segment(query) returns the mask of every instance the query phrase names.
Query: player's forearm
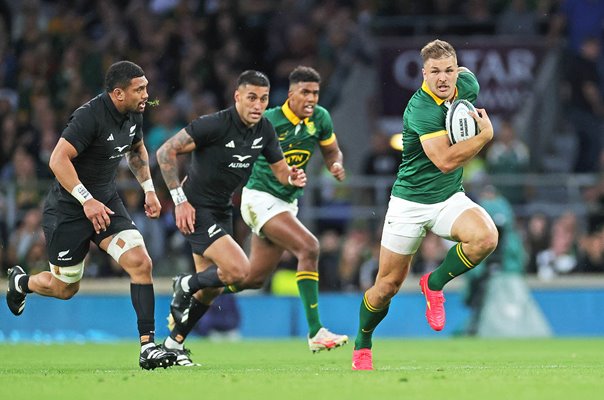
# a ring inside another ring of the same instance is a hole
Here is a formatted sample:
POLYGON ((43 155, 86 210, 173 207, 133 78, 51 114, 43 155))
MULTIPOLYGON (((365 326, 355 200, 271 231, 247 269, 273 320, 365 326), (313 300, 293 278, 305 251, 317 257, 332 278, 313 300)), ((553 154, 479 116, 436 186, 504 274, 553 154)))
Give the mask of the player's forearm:
POLYGON ((174 189, 181 186, 179 176, 179 172, 177 158, 177 153, 172 149, 168 146, 163 145, 158 149, 157 153, 157 158, 158 164, 160 168, 162 176, 165 182, 168 189, 174 189))
POLYGON ((330 151, 324 153, 324 162, 328 169, 332 168, 331 167, 334 163, 338 163, 343 166, 343 155, 339 148, 334 150, 330 151))
POLYGON ((49 162, 49 167, 62 187, 69 192, 71 192, 75 186, 81 183, 71 159, 69 157, 53 152, 51 155, 49 162))
MULTIPOLYGON (((449 148, 446 162, 441 169, 445 173, 451 172, 460 167, 466 164, 479 153, 482 149, 490 140, 488 132, 484 132, 485 134, 481 136, 480 134, 468 140, 456 144, 450 147, 449 148)), ((492 137, 491 133, 490 137, 492 137)))
POLYGON ((126 154, 127 159, 129 167, 133 174, 136 178, 139 183, 145 182, 151 179, 151 175, 149 165, 149 158, 148 153, 146 149, 143 145, 141 145, 126 154))

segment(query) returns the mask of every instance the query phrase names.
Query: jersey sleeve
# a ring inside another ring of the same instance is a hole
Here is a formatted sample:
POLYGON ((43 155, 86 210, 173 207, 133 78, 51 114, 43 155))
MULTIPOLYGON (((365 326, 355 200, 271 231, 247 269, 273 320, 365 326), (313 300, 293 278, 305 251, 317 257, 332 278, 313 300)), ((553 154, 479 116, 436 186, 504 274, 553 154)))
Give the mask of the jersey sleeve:
POLYGON ((142 114, 135 114, 133 120, 136 125, 135 128, 135 135, 133 139, 133 144, 140 142, 143 138, 143 119, 142 114))
POLYGON ((458 98, 465 99, 474 104, 479 94, 480 87, 476 77, 472 72, 462 72, 459 74, 457 86, 458 90, 458 98))
POLYGON ((97 122, 90 108, 91 107, 79 107, 71 116, 66 126, 63 131, 61 136, 71 144, 72 144, 79 154, 92 144, 97 135, 97 122))
POLYGON ((206 146, 211 143, 216 139, 217 135, 223 128, 222 122, 226 123, 226 121, 222 121, 215 115, 207 115, 199 117, 191 122, 190 124, 185 127, 185 131, 193 138, 197 148, 200 148, 206 146))
POLYGON ((262 154, 270 165, 277 162, 284 158, 284 155, 280 145, 275 131, 273 125, 269 121, 264 118, 264 135, 266 142, 266 146, 262 150, 262 154))
POLYGON ((423 106, 418 108, 415 112, 411 113, 407 123, 409 130, 418 134, 422 140, 446 134, 444 121, 445 117, 440 107, 435 104, 429 103, 423 106))
POLYGON ((335 136, 332 119, 329 113, 326 109, 321 109, 322 111, 320 126, 319 139, 319 143, 321 146, 325 146, 329 145, 335 141, 335 136))

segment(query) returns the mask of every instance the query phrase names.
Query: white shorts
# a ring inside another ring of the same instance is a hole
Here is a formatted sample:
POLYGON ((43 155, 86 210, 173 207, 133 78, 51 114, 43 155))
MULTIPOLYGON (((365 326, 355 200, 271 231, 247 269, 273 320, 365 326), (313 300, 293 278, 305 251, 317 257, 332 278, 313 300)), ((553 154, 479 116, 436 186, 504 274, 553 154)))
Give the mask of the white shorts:
POLYGON ((426 204, 418 203, 391 196, 384 223, 381 242, 382 246, 398 254, 415 254, 428 230, 443 238, 451 240, 451 230, 454 223, 461 213, 470 208, 482 208, 466 196, 464 192, 458 192, 445 201, 433 204, 426 204))
POLYGON ((278 214, 285 212, 289 212, 295 217, 298 212, 297 199, 289 203, 274 196, 266 192, 250 189, 244 187, 242 191, 241 204, 241 214, 244 221, 250 228, 252 232, 262 237, 261 230, 265 223, 278 214))

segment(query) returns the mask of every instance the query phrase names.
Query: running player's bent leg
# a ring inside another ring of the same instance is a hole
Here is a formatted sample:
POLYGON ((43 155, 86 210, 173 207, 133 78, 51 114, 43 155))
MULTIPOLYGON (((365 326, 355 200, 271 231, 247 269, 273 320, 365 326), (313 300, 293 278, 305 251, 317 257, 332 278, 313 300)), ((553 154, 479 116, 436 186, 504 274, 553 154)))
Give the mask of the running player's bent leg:
POLYGON ((410 265, 413 255, 404 255, 398 254, 382 246, 380 252, 379 269, 375 284, 369 289, 365 293, 360 309, 360 316, 359 328, 355 342, 355 351, 364 348, 371 349, 372 345, 372 337, 374 330, 387 314, 391 298, 398 292, 410 269, 410 265))

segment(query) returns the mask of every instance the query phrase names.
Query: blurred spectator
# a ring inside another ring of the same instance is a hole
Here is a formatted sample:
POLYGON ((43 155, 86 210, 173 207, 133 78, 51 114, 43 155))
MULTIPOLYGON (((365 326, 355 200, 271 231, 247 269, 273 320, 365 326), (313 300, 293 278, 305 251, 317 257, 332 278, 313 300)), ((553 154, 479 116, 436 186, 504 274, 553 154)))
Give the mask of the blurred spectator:
POLYGON ((351 229, 344 239, 340 256, 339 274, 343 291, 355 291, 359 290, 359 270, 363 262, 372 256, 372 244, 370 240, 370 235, 366 229, 358 228, 351 229))
MULTIPOLYGON (((510 120, 503 120, 493 142, 489 147, 486 154, 486 167, 489 174, 520 174, 528 171, 529 165, 529 151, 527 145, 517 137, 516 133, 510 120)), ((514 204, 522 203, 525 199, 524 188, 518 185, 497 185, 498 191, 509 201, 514 204)))
POLYGON ((604 230, 602 226, 599 229, 590 231, 579 239, 579 258, 577 264, 577 271, 585 273, 604 273, 604 230))
POLYGON ((445 257, 449 248, 446 244, 445 240, 430 231, 428 231, 413 262, 412 271, 414 274, 423 275, 433 271, 441 264, 445 257))
POLYGON ((341 284, 338 271, 340 250, 340 236, 336 230, 325 230, 319 237, 320 246, 321 252, 318 263, 318 270, 320 278, 319 283, 319 291, 339 291, 341 284))
POLYGON ((554 222, 551 232, 551 241, 549 247, 537 254, 537 274, 540 279, 547 280, 553 279, 557 276, 576 272, 577 264, 576 243, 577 231, 577 225, 576 217, 572 212, 567 212, 561 216, 554 222))
POLYGON ((536 274, 537 272, 537 255, 548 248, 551 239, 551 231, 548 217, 542 213, 533 213, 530 217, 527 223, 524 240, 528 254, 528 260, 526 268, 527 273, 536 274))
POLYGON ((47 270, 48 266, 46 256, 46 252, 44 235, 41 226, 41 211, 37 208, 28 210, 15 230, 10 234, 7 255, 7 260, 8 265, 24 264, 29 268, 28 273, 34 273, 47 270))
POLYGON ((565 90, 568 97, 568 117, 577 135, 578 147, 575 156, 574 172, 595 172, 600 170, 603 144, 601 132, 603 127, 604 107, 604 100, 600 90, 600 78, 598 74, 598 60, 600 56, 600 41, 594 37, 588 37, 581 43, 580 52, 577 56, 571 58, 568 63, 568 70, 566 74, 566 81, 565 90))
POLYGON ((501 14, 497 17, 496 26, 496 33, 499 35, 536 35, 539 31, 539 18, 536 10, 530 7, 527 0, 511 0, 508 5, 501 14))

